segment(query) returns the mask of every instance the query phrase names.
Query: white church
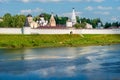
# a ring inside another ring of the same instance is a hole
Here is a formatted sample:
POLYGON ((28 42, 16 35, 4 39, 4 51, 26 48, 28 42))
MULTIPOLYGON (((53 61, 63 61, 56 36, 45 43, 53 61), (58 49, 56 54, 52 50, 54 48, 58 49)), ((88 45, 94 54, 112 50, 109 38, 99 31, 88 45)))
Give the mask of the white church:
MULTIPOLYGON (((74 26, 77 22, 75 9, 73 8, 71 19, 70 17, 66 23, 66 27, 73 27, 73 24, 74 26)), ((91 24, 87 23, 86 24, 85 28, 88 29, 92 29, 93 27, 91 24)))
MULTIPOLYGON (((27 20, 26 18, 25 26, 30 26, 32 28, 45 27, 43 26, 53 27, 57 27, 57 25, 53 14, 52 12, 50 20, 48 21, 44 19, 44 14, 40 14, 39 16, 39 20, 35 21, 37 22, 33 21, 33 19, 32 15, 28 14, 30 15, 27 15, 27 20)), ((73 8, 72 14, 70 18, 66 21, 66 28, 72 28, 77 22, 75 9, 73 8)), ((86 23, 86 24, 85 28, 90 29, 92 29, 93 28, 91 24, 86 23)))

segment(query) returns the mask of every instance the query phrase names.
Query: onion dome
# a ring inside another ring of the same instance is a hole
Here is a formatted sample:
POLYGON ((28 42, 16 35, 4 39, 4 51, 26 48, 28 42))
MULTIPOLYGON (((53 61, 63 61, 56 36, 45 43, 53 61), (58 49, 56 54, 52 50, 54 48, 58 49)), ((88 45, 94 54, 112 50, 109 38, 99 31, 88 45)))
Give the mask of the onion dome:
POLYGON ((27 17, 32 17, 32 15, 30 14, 28 14, 27 17))
POLYGON ((44 14, 43 13, 38 16, 40 17, 44 17, 44 14))

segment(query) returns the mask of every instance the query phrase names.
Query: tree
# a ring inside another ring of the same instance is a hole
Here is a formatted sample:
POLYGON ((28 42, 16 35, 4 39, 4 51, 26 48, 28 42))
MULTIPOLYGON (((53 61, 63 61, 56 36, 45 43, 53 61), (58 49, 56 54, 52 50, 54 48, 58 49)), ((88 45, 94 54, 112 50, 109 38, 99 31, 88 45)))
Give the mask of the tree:
POLYGON ((77 22, 80 23, 80 19, 79 16, 76 16, 77 22))
POLYGON ((77 23, 73 26, 78 29, 82 29, 85 28, 86 24, 85 22, 83 23, 77 23))
POLYGON ((92 23, 94 29, 95 28, 99 25, 97 24, 100 23, 102 24, 101 20, 98 18, 91 20, 91 25, 92 23))
POLYGON ((12 17, 10 13, 6 13, 3 17, 3 22, 4 20, 3 25, 5 27, 10 27, 12 22, 12 17))
POLYGON ((68 20, 68 17, 60 17, 56 15, 55 18, 57 24, 61 25, 65 25, 67 20, 68 20))
POLYGON ((114 27, 119 27, 119 22, 113 22, 111 25, 114 27))
POLYGON ((108 28, 111 27, 111 23, 106 22, 104 26, 104 28, 108 28))
POLYGON ((0 27, 4 27, 4 24, 2 20, 0 23, 0 27))

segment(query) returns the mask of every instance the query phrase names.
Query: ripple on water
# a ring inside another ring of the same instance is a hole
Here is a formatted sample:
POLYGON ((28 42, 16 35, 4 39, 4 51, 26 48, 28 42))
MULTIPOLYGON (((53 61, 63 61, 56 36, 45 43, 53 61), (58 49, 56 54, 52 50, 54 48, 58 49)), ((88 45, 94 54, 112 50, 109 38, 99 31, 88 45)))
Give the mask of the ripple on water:
POLYGON ((20 50, 22 49, 10 50, 3 49, 2 51, 0 49, 0 51, 2 54, 0 53, 0 80, 24 80, 22 79, 31 80, 74 80, 116 80, 120 80, 120 76, 119 78, 120 72, 120 48, 119 50, 120 45, 113 45, 109 46, 99 46, 76 48, 53 48, 37 49, 26 49, 20 50))

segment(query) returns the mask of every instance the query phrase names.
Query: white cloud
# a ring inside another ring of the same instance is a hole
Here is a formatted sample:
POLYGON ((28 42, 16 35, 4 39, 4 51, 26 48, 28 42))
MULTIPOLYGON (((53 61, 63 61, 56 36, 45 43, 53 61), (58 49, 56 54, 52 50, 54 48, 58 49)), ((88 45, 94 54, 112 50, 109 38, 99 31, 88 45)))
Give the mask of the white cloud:
POLYGON ((94 12, 94 14, 105 15, 109 15, 111 13, 109 12, 104 12, 96 11, 98 12, 94 12))
POLYGON ((25 3, 31 1, 29 0, 20 0, 25 3))
POLYGON ((95 2, 102 2, 106 0, 104 0, 92 0, 95 2))
POLYGON ((30 2, 58 2, 62 0, 48 0, 50 1, 46 0, 18 0, 25 3, 30 2))
MULTIPOLYGON (((72 15, 72 13, 64 13, 60 16, 64 16, 71 17, 72 15)), ((79 16, 83 14, 83 12, 76 12, 76 15, 79 16)))
POLYGON ((89 6, 84 9, 91 11, 95 8, 91 7, 93 6, 89 6))
POLYGON ((100 10, 112 10, 114 8, 110 7, 106 7, 102 6, 98 6, 96 7, 100 10))
POLYGON ((120 6, 116 9, 120 10, 120 6))
POLYGON ((120 1, 120 0, 114 0, 118 2, 120 1))
MULTIPOLYGON (((15 1, 19 1, 24 3, 33 2, 60 2, 64 1, 69 2, 98 2, 99 3, 104 1, 106 0, 13 0, 15 1)), ((11 0, 0 0, 0 2, 13 1, 11 0)))
POLYGON ((6 2, 10 0, 0 0, 0 3, 6 2))
POLYGON ((72 2, 76 1, 81 2, 79 1, 88 2, 98 2, 99 3, 104 1, 106 0, 67 0, 70 1, 74 1, 72 2))
POLYGON ((34 9, 30 9, 22 10, 19 12, 22 14, 27 14, 34 13, 38 13, 42 11, 42 9, 38 8, 34 9))
MULTIPOLYGON (((65 0, 17 0, 25 3, 30 2, 61 2, 65 0)), ((103 2, 105 0, 66 0, 64 1, 75 2, 82 2, 80 1, 85 2, 103 2)))
POLYGON ((116 17, 112 17, 111 20, 114 21, 118 21, 118 18, 116 17))

